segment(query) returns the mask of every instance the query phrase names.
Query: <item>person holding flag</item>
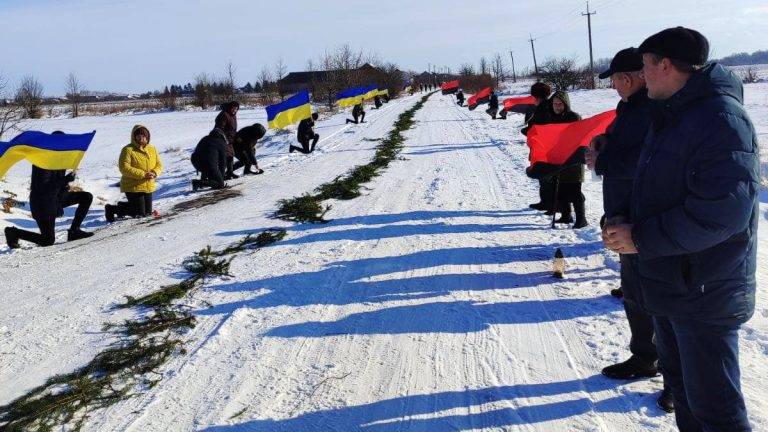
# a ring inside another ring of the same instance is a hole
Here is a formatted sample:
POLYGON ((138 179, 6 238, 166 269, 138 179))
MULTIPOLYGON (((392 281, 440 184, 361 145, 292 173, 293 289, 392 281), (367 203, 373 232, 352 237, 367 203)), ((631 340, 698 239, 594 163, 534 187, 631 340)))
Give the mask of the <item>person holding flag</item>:
MULTIPOLYGON (((38 226, 40 233, 23 230, 13 227, 6 227, 4 231, 8 246, 12 249, 20 247, 19 240, 25 240, 41 246, 52 246, 55 242, 55 219, 63 216, 63 208, 76 205, 76 212, 68 231, 67 242, 91 237, 94 233, 81 230, 81 225, 87 215, 94 196, 90 192, 78 191, 70 191, 69 184, 76 179, 75 170, 67 174, 65 169, 46 169, 33 164, 29 202, 32 216, 38 226)), ((55 131, 48 137, 68 137, 62 131, 55 131)), ((48 141, 51 147, 55 147, 55 139, 48 141)), ((70 165, 73 170, 78 167, 70 165)), ((86 138, 89 143, 91 138, 86 138)), ((44 163, 40 164, 50 166, 44 163)))

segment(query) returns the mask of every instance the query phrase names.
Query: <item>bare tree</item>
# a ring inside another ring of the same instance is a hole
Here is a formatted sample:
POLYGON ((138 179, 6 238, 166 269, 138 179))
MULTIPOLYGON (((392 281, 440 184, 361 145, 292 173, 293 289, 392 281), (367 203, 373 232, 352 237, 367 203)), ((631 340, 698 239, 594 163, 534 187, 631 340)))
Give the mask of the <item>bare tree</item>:
POLYGON ((195 105, 205 109, 213 104, 212 91, 212 81, 210 77, 207 73, 201 73, 195 77, 194 89, 195 95, 195 105))
POLYGON ((20 107, 12 102, 7 100, 7 95, 6 91, 7 87, 7 82, 4 76, 0 75, 0 139, 3 139, 4 135, 8 133, 21 130, 21 118, 20 107))
POLYGON ((485 75, 489 73, 489 65, 487 60, 485 57, 481 57, 479 65, 479 72, 481 75, 485 75))
POLYGON ((226 68, 224 82, 224 96, 230 101, 236 100, 236 68, 231 61, 227 63, 226 68))
POLYGON ((465 63, 460 66, 459 71, 459 75, 462 76, 471 76, 475 74, 475 71, 473 65, 468 63, 465 63))
POLYGON ((582 75, 577 67, 575 58, 549 58, 543 64, 539 66, 540 76, 543 80, 552 83, 556 90, 566 91, 574 87, 579 85, 583 82, 582 75))
POLYGON ((494 57, 492 62, 491 67, 496 85, 498 89, 499 84, 504 81, 506 73, 501 55, 497 52, 494 57))
POLYGON ((261 69, 259 74, 258 81, 260 84, 264 98, 270 103, 273 101, 273 89, 272 76, 270 71, 266 66, 261 69))
POLYGON ((84 90, 82 84, 77 76, 74 72, 70 72, 66 79, 65 85, 66 87, 66 96, 70 104, 71 114, 72 118, 78 117, 80 113, 80 105, 82 101, 82 95, 84 90))
POLYGON ((25 75, 22 79, 16 93, 16 102, 21 106, 23 116, 27 118, 40 118, 42 115, 42 111, 41 107, 43 100, 43 86, 38 80, 31 75, 25 75))
POLYGON ((274 67, 275 80, 276 90, 282 102, 285 98, 286 94, 286 90, 281 83, 281 79, 286 75, 287 67, 284 62, 283 57, 279 58, 274 67))

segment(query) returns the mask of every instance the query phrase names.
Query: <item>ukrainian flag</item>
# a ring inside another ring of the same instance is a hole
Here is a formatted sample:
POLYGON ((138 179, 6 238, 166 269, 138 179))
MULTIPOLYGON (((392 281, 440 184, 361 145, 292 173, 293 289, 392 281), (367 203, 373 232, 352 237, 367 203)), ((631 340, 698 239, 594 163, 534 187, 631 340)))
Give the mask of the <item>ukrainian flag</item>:
POLYGON ((378 90, 378 95, 381 96, 389 95, 389 90, 387 89, 380 89, 382 90, 378 90))
POLYGON ((292 124, 311 117, 312 113, 309 94, 308 90, 304 90, 278 104, 266 106, 268 121, 268 127, 275 129, 280 129, 292 124))
POLYGON ((366 100, 373 99, 378 93, 378 87, 374 85, 372 86, 368 86, 364 87, 364 88, 365 94, 364 92, 363 99, 366 100))
POLYGON ((58 134, 54 135, 36 131, 26 131, 8 142, 0 142, 0 178, 3 178, 13 165, 22 160, 27 160, 34 165, 44 169, 55 170, 77 169, 96 132, 85 134, 58 134))
POLYGON ((340 92, 336 95, 337 102, 340 107, 347 107, 356 105, 362 103, 363 97, 366 90, 362 87, 353 87, 340 92))

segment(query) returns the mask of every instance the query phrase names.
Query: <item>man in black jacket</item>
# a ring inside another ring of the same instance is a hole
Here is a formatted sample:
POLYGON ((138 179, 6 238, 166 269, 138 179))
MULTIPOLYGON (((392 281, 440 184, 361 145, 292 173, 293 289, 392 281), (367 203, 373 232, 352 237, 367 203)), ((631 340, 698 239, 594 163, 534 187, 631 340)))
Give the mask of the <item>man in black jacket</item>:
MULTIPOLYGON (((610 78, 612 85, 621 98, 617 108, 617 117, 606 133, 594 138, 586 155, 587 165, 603 178, 603 188, 604 224, 630 223, 630 202, 633 182, 644 139, 651 124, 651 102, 648 97, 645 81, 641 73, 643 67, 642 56, 636 48, 627 48, 617 53, 613 59, 608 70, 598 75, 602 79, 610 78)), ((632 356, 626 361, 604 368, 602 372, 607 377, 617 379, 633 379, 657 376, 659 372, 658 355, 653 339, 654 333, 652 317, 640 306, 636 255, 620 254, 620 272, 621 288, 612 291, 613 296, 622 297, 631 335, 629 348, 632 356)), ((666 387, 658 401, 659 406, 667 412, 675 410, 670 388, 666 387)))
POLYGON ((365 116, 365 112, 363 102, 356 104, 353 108, 352 113, 353 119, 346 119, 346 124, 353 123, 353 124, 364 123, 365 116))
POLYGON ((710 43, 699 32, 681 27, 664 30, 648 38, 640 45, 649 97, 657 101, 653 108, 651 127, 644 142, 634 182, 631 203, 631 223, 607 226, 602 234, 608 249, 623 254, 638 254, 639 299, 645 310, 653 316, 657 348, 665 381, 673 392, 677 425, 683 431, 751 431, 741 390, 738 349, 739 327, 754 314, 755 301, 760 178, 757 134, 743 106, 743 86, 740 79, 719 64, 707 64, 710 43))
POLYGON ((296 151, 306 154, 313 152, 319 139, 319 134, 315 133, 314 128, 315 123, 318 118, 318 113, 313 113, 310 118, 302 120, 299 124, 297 132, 297 139, 302 147, 299 147, 291 145, 289 148, 289 153, 296 151))
POLYGON ((459 89, 456 94, 456 96, 457 102, 459 106, 463 106, 464 100, 465 102, 465 97, 462 90, 460 89, 459 89))
POLYGON ((210 187, 214 189, 223 189, 226 185, 224 181, 227 170, 227 140, 223 130, 215 127, 208 135, 200 140, 195 149, 191 157, 191 162, 195 169, 201 173, 201 178, 192 180, 192 188, 194 192, 203 187, 210 187))
POLYGON ((489 103, 489 108, 485 112, 490 115, 492 119, 496 119, 497 113, 498 115, 499 102, 497 94, 492 90, 490 94, 489 103))
POLYGON ((233 170, 236 170, 244 166, 243 175, 254 175, 261 174, 265 171, 259 168, 255 153, 255 148, 257 141, 263 137, 266 133, 264 126, 259 123, 255 123, 254 125, 248 126, 241 129, 237 132, 234 145, 234 153, 238 161, 233 164, 233 170), (251 171, 251 167, 255 167, 255 171, 251 171))
MULTIPOLYGON (((29 241, 41 246, 52 246, 55 242, 55 218, 63 216, 63 209, 70 206, 77 205, 76 212, 68 232, 67 240, 72 241, 89 237, 94 233, 83 231, 80 227, 87 214, 93 199, 92 193, 80 191, 74 192, 69 192, 69 183, 75 180, 75 172, 65 174, 65 170, 47 170, 33 165, 32 169, 30 199, 30 207, 33 218, 39 227, 40 233, 22 230, 14 227, 8 227, 4 230, 7 244, 11 248, 19 248, 19 240, 29 241)), ((64 134, 60 130, 52 134, 64 134)))

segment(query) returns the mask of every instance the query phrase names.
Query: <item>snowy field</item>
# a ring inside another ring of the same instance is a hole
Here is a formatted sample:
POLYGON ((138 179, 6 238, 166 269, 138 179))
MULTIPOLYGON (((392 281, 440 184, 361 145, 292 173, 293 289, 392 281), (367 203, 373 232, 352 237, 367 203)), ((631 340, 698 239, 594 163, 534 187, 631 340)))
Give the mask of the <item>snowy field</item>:
MULTIPOLYGON (((218 280, 190 299, 199 323, 188 333, 188 352, 167 364, 162 382, 142 395, 94 413, 84 428, 90 431, 326 431, 402 431, 493 430, 550 431, 674 431, 673 420, 654 405, 662 380, 619 382, 601 377, 602 367, 627 358, 629 333, 621 303, 607 294, 618 283, 618 257, 602 249, 597 222, 602 213, 600 180, 590 179, 584 186, 590 227, 579 231, 548 228, 548 218, 526 207, 537 198, 537 184, 524 176, 528 153, 520 130, 522 115, 492 122, 481 108, 473 112, 455 105, 452 97, 435 94, 416 115, 417 124, 407 134, 404 160, 396 162, 357 199, 332 203, 331 223, 320 225, 293 224, 268 218, 278 199, 299 195, 371 158, 376 144, 419 96, 394 100, 379 111, 369 110, 367 124, 344 126, 344 113, 321 119, 317 130, 323 139, 312 156, 286 153, 294 134, 269 134, 256 153, 266 174, 232 182, 244 195, 147 226, 125 221, 107 226, 101 204, 95 204, 84 227, 98 231, 94 237, 74 244, 63 241, 72 212, 58 222, 60 241, 50 248, 0 249, 0 390, 0 405, 9 402, 54 374, 68 372, 87 362, 111 341, 100 326, 129 314, 110 309, 125 296, 145 294, 182 277, 178 272, 182 259, 206 245, 223 246, 245 234, 279 226, 288 229, 286 240, 256 253, 239 256, 232 262, 232 278, 218 280), (568 264, 566 280, 551 279, 552 253, 562 247, 568 264)), ((134 124, 147 125, 166 165, 155 201, 160 213, 190 196, 188 182, 194 174, 188 161, 192 146, 211 129, 216 112, 184 112, 162 114, 42 120, 28 125, 45 131, 98 132, 79 172, 82 186, 107 203, 118 199, 116 159, 134 124)), ((740 335, 744 392, 755 430, 768 430, 768 265, 768 221, 760 225, 757 310, 740 335)), ((746 85, 746 105, 760 135, 765 173, 768 148, 768 83, 746 85)), ((613 90, 573 91, 572 108, 585 117, 614 107, 618 99, 613 90)), ((19 164, 0 187, 27 199, 30 167, 19 164)), ((0 213, 0 226, 35 228, 27 210, 15 208, 12 215, 0 213)), ((239 126, 266 121, 263 109, 239 112, 239 126)), ((763 190, 761 213, 768 219, 768 194, 763 190)), ((525 93, 525 83, 508 90, 508 94, 525 93)))

